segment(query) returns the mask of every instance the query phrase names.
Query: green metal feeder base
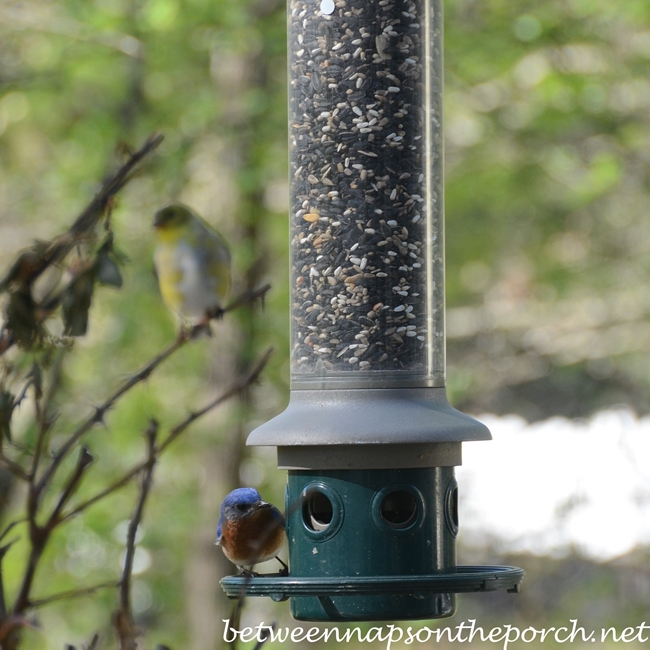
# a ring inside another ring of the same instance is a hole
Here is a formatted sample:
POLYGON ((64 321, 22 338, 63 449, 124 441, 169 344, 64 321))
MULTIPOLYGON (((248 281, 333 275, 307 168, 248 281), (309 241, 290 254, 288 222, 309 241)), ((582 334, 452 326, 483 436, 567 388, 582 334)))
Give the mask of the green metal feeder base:
POLYGON ((297 598, 302 601, 300 620, 337 620, 341 621, 382 620, 396 620, 388 616, 364 615, 364 611, 348 607, 348 603, 357 601, 345 597, 353 596, 376 597, 382 599, 397 599, 401 605, 398 609, 404 611, 405 599, 412 601, 413 615, 400 615, 402 620, 452 616, 455 610, 453 594, 502 590, 517 592, 525 573, 521 568, 507 566, 458 566, 454 572, 425 575, 358 577, 297 577, 276 575, 246 576, 229 576, 222 579, 221 584, 228 597, 235 598, 242 596, 265 596, 277 601, 297 598), (428 614, 421 609, 423 605, 431 610, 428 614), (309 601, 313 601, 312 607, 308 606, 309 601), (311 615, 304 614, 311 611, 311 615))

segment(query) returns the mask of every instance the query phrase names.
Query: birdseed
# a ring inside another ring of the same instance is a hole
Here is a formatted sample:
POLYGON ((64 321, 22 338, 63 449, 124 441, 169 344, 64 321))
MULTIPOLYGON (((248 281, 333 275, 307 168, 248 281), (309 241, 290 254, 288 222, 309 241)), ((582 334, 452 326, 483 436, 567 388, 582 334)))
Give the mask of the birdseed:
POLYGON ((440 385, 444 382, 441 95, 441 14, 439 0, 334 0, 323 13, 321 0, 289 0, 289 24, 292 293, 292 382, 294 386, 342 382, 360 387, 376 385, 440 385))

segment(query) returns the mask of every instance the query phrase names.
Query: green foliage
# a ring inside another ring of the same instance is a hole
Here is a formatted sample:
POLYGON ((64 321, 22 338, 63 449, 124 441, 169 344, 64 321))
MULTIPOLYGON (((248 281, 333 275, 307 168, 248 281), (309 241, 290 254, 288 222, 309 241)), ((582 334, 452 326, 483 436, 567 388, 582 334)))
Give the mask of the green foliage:
MULTIPOLYGON (((446 40, 447 272, 450 376, 474 368, 464 389, 454 393, 469 408, 502 410, 498 400, 521 384, 561 383, 564 366, 572 366, 586 382, 595 381, 594 397, 571 415, 583 415, 610 402, 606 384, 618 384, 634 406, 644 412, 650 405, 633 394, 646 392, 648 384, 635 367, 640 356, 647 360, 648 346, 637 338, 648 317, 648 304, 634 288, 646 284, 650 270, 650 231, 645 213, 649 195, 646 154, 650 128, 648 117, 648 3, 632 1, 620 10, 607 1, 584 2, 569 0, 477 3, 466 0, 451 0, 446 7, 446 40), (583 310, 583 299, 602 304, 601 319, 569 326, 568 312, 583 310), (454 307, 472 307, 483 328, 455 330, 454 307), (499 337, 508 343, 500 352, 506 372, 490 372, 475 360, 491 363, 487 348, 496 347, 499 337), (637 294, 638 314, 622 315, 613 306, 622 294, 637 294), (542 333, 560 322, 553 345, 540 344, 542 333), (536 320, 532 315, 543 312, 547 315, 536 320)), ((552 406, 540 403, 539 413, 548 414, 552 406)), ((518 411, 528 417, 540 417, 523 408, 518 411)))

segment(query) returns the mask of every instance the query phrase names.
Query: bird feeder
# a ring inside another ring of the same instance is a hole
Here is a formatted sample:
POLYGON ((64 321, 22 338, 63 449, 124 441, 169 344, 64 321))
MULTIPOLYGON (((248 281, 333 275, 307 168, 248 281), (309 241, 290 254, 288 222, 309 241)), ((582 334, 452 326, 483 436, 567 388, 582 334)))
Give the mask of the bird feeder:
POLYGON ((442 115, 442 16, 440 0, 288 0, 291 289, 291 396, 287 410, 249 434, 248 445, 277 446, 279 468, 289 470, 286 497, 290 576, 228 577, 221 581, 228 594, 236 597, 244 586, 248 594, 290 599, 292 615, 299 620, 388 620, 438 618, 453 615, 458 591, 517 590, 524 571, 511 567, 457 567, 455 541, 458 530, 458 490, 453 468, 461 463, 461 442, 491 439, 487 427, 450 406, 445 393, 444 230, 442 115))

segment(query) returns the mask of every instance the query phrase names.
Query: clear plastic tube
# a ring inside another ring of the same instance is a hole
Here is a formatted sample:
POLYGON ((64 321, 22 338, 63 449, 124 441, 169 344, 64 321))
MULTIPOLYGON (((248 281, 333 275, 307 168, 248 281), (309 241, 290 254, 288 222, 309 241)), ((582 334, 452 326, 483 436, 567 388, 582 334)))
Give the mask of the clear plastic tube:
POLYGON ((291 376, 293 388, 443 386, 445 369, 442 132, 442 13, 440 0, 289 0, 289 127, 290 139, 292 343, 291 376))

